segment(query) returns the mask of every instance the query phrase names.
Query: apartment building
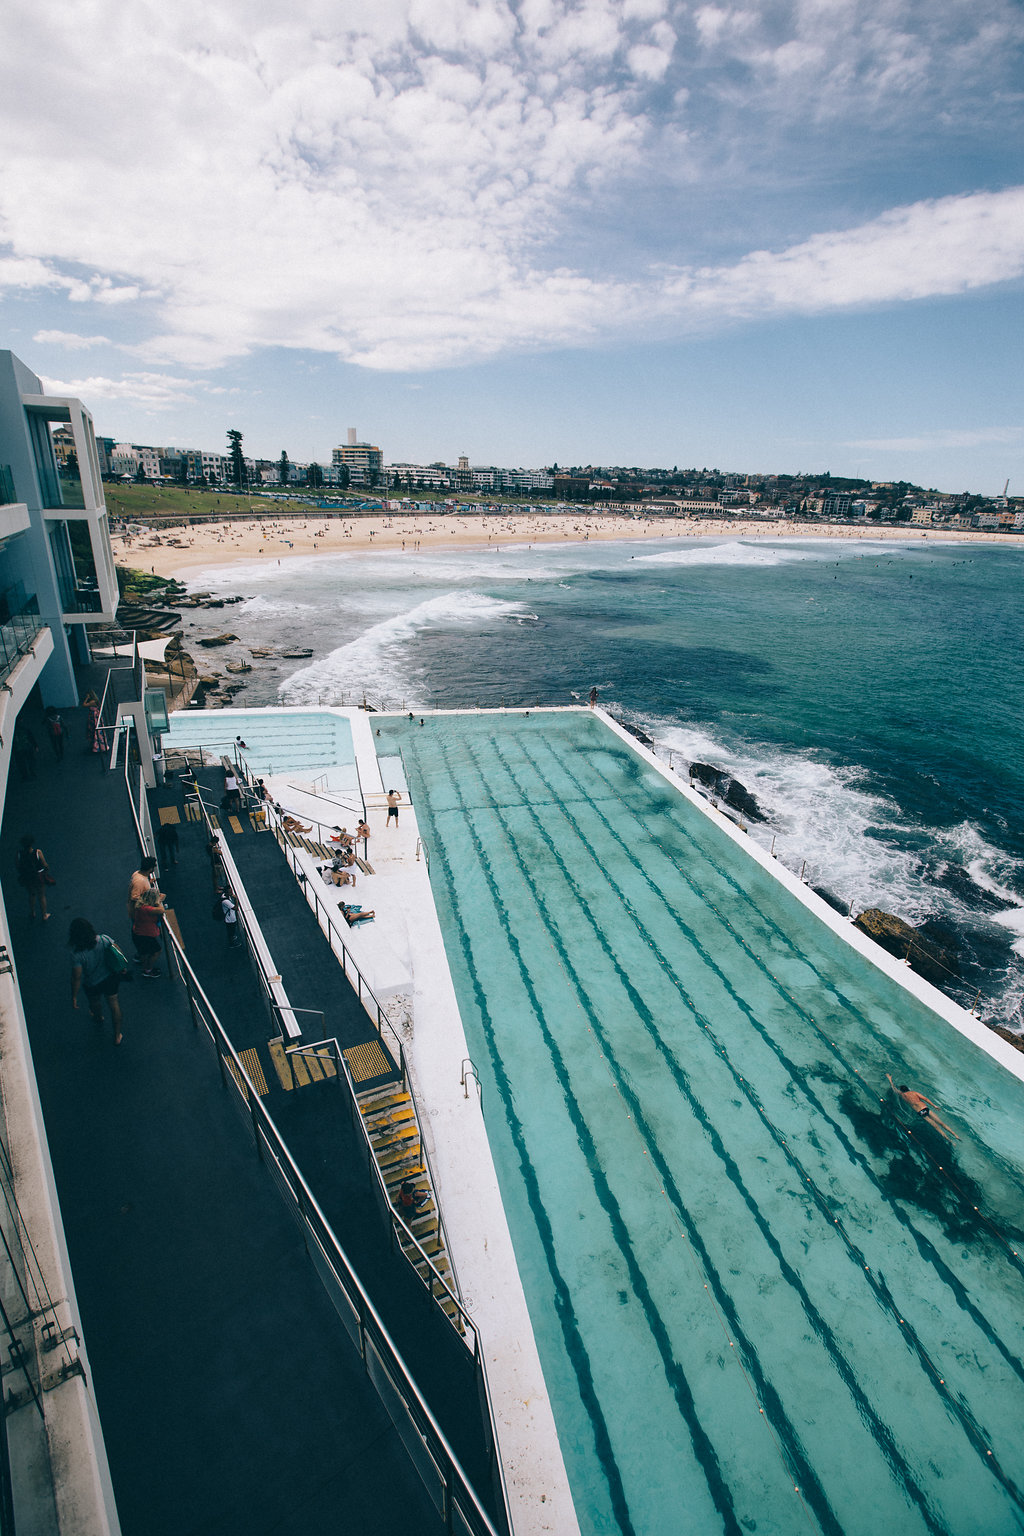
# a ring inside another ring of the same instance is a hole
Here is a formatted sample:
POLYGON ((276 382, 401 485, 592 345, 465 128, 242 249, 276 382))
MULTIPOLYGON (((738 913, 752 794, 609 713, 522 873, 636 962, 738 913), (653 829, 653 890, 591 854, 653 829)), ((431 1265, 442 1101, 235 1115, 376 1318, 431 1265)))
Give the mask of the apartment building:
POLYGON ((92 417, 79 399, 45 395, 40 379, 9 351, 0 351, 0 616, 0 623, 28 613, 36 614, 52 635, 52 652, 39 680, 44 703, 60 706, 77 703, 73 663, 89 661, 88 626, 114 621, 118 593, 92 417), (59 463, 53 437, 62 431, 66 461, 59 463), (74 447, 66 447, 69 432, 74 447))

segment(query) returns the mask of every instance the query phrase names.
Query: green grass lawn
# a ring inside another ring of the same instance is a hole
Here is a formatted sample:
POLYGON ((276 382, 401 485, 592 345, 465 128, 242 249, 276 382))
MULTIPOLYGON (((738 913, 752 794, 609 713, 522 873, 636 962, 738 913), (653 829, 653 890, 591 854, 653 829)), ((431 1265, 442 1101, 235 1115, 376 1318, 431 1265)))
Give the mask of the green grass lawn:
MULTIPOLYGON (((106 506, 111 517, 145 518, 237 514, 246 512, 251 504, 256 515, 269 517, 279 512, 304 514, 316 517, 317 509, 297 499, 273 501, 230 494, 221 491, 179 486, 127 485, 107 484, 104 489, 106 506)), ((312 496, 323 493, 307 493, 312 496)))

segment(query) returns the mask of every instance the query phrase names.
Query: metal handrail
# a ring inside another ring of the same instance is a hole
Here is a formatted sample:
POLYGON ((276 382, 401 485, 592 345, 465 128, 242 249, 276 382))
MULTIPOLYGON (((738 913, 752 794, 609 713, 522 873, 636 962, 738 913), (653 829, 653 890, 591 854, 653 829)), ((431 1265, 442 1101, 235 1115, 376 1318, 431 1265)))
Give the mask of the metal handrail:
POLYGON ((293 848, 287 842, 272 807, 267 806, 274 823, 272 830, 315 915, 322 931, 337 956, 336 941, 341 951, 340 959, 343 973, 348 978, 350 971, 355 975, 357 996, 376 1025, 381 1041, 386 1033, 394 1048, 392 1053, 397 1059, 404 1081, 405 1075, 404 1051, 401 1040, 351 954, 334 922, 331 912, 321 901, 319 893, 307 878, 293 848), (372 1004, 372 1011, 366 1004, 367 997, 372 1004))
MULTIPOLYGON (((459 1293, 450 1286, 392 1204, 381 1169, 376 1159, 365 1122, 359 1108, 358 1093, 349 1064, 336 1037, 327 1037, 320 1041, 300 1044, 286 1049, 286 1055, 317 1055, 320 1048, 327 1046, 343 1071, 350 1095, 350 1110, 362 1133, 368 1157, 368 1166, 372 1168, 383 1204, 388 1213, 394 1236, 399 1228, 432 1273, 429 1281, 418 1275, 427 1287, 432 1299, 436 1301, 433 1285, 434 1278, 457 1309, 474 1340, 472 1354, 478 1355, 479 1337, 477 1326, 462 1302, 459 1293)), ((414 1100, 410 1094, 422 1153, 428 1168, 439 1229, 457 1284, 457 1278, 444 1225, 432 1170, 426 1153, 414 1100)), ((399 1246, 415 1270, 415 1265, 399 1240, 399 1246)))
MULTIPOLYGON (((194 1027, 201 1023, 217 1049, 223 1086, 230 1092, 232 1085, 250 1120, 260 1159, 265 1151, 271 1155, 307 1232, 323 1257, 358 1326, 358 1348, 365 1364, 369 1344, 383 1365, 394 1369, 388 1375, 408 1413, 408 1419, 391 1418, 403 1440, 411 1423, 421 1447, 426 1447, 442 1485, 442 1517, 451 1531, 453 1513, 457 1513, 474 1536, 499 1536, 449 1443, 332 1228, 301 1173, 189 963, 174 933, 169 936, 178 973, 187 991, 194 1027), (231 1071, 224 1073, 224 1059, 229 1060, 231 1071)), ((387 1399, 382 1396, 384 1407, 390 1411, 387 1399)), ((417 1456, 410 1456, 419 1470, 417 1456)))

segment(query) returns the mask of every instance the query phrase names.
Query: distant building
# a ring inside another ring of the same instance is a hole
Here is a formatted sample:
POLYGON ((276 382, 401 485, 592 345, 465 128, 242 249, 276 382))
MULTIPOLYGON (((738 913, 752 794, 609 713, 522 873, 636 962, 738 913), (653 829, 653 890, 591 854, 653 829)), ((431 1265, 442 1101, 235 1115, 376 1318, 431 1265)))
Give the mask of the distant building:
POLYGON ((382 483, 384 471, 383 456, 380 448, 357 440, 356 428, 348 428, 347 443, 334 449, 332 453, 332 464, 338 468, 347 470, 350 485, 376 486, 382 483))

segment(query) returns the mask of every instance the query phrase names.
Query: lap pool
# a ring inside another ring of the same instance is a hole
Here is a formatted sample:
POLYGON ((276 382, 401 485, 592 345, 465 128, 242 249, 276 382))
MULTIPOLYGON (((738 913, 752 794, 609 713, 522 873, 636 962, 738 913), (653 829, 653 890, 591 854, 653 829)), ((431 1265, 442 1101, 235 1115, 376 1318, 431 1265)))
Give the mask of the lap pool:
POLYGON ((1024 1530, 1023 1268, 1018 1240, 1024 1206, 1024 1084, 849 945, 594 715, 546 713, 528 717, 431 716, 425 727, 381 719, 382 752, 403 751, 467 1038, 483 1084, 483 1109, 582 1531, 685 1536, 713 1533, 1006 1533, 1024 1530), (936 1099, 961 1138, 952 1148, 921 1121, 901 1127, 889 1102, 887 1072, 936 1099))

